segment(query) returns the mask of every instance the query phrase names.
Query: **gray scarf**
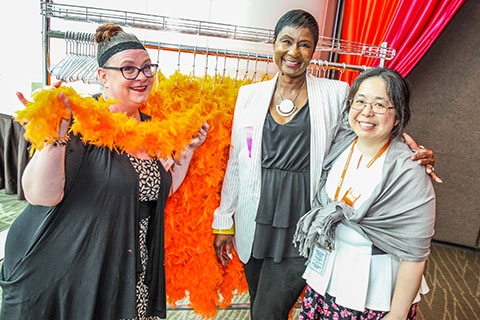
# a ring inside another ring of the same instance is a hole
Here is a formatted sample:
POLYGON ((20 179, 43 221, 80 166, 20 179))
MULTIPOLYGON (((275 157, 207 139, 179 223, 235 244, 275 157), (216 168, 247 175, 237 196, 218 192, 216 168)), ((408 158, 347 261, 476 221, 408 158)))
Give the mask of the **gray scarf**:
POLYGON ((318 244, 328 249, 334 249, 334 237, 337 224, 341 222, 351 227, 365 236, 377 247, 385 252, 409 261, 425 261, 430 253, 430 243, 434 232, 435 210, 435 196, 432 184, 424 168, 410 159, 413 153, 405 143, 398 138, 393 139, 387 152, 383 168, 381 181, 374 190, 371 196, 356 210, 342 202, 335 202, 328 197, 325 186, 327 177, 333 162, 354 140, 357 136, 351 131, 345 131, 338 134, 324 163, 324 167, 315 197, 313 209, 308 212, 299 220, 293 241, 303 256, 308 257, 312 250, 314 245, 318 244))

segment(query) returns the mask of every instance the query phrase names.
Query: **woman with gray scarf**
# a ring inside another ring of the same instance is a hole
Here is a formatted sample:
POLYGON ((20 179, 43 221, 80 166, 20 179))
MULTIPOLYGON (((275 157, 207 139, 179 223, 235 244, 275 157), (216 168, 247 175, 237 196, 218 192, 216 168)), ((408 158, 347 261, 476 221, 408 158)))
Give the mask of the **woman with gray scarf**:
POLYGON ((353 130, 340 133, 336 138, 324 163, 324 168, 315 199, 313 209, 303 216, 298 223, 294 240, 302 255, 309 258, 304 276, 308 284, 299 319, 350 319, 354 317, 373 319, 414 319, 416 315, 416 306, 421 294, 429 291, 423 277, 425 263, 430 251, 430 244, 434 231, 435 209, 435 196, 431 181, 422 168, 411 161, 412 151, 398 136, 409 120, 409 91, 405 82, 397 72, 383 68, 374 68, 363 73, 355 80, 347 99, 348 122, 353 130))

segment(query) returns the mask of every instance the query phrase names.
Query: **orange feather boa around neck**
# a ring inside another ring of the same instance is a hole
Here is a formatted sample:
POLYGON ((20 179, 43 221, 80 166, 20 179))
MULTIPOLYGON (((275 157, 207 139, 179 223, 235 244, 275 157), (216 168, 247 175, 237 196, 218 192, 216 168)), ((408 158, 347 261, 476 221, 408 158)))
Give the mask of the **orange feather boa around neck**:
POLYGON ((247 291, 242 265, 234 251, 234 260, 225 268, 217 262, 213 248, 213 235, 211 229, 214 211, 219 205, 222 181, 227 166, 234 107, 239 88, 244 82, 227 78, 197 77, 187 76, 176 73, 168 78, 159 73, 147 102, 141 107, 141 111, 152 116, 152 120, 139 123, 121 113, 112 113, 107 109, 114 101, 82 97, 69 87, 39 91, 33 95, 34 102, 28 104, 26 109, 17 112, 16 120, 23 124, 26 130, 25 137, 32 145, 32 149, 40 150, 56 136, 60 119, 69 117, 64 105, 56 97, 61 91, 71 100, 72 115, 74 120, 70 130, 76 134, 80 133, 84 142, 122 152, 143 148, 152 156, 166 157, 177 151, 181 151, 198 131, 204 121, 208 121, 210 128, 206 141, 196 150, 186 177, 178 191, 169 198, 165 213, 165 249, 166 287, 168 303, 174 306, 176 302, 188 296, 195 313, 208 318, 214 318, 218 306, 225 308, 231 303, 233 296, 247 291))

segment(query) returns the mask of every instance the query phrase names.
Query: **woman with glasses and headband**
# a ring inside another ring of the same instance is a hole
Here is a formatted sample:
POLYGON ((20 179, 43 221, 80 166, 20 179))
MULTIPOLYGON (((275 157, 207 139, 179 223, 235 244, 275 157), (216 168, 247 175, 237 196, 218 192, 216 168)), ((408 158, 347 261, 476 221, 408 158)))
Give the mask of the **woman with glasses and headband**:
POLYGON ((304 277, 308 284, 299 319, 416 319, 416 306, 421 294, 429 292, 423 277, 423 272, 434 230, 435 212, 435 196, 431 181, 423 168, 411 161, 413 152, 400 136, 410 117, 408 88, 403 78, 395 71, 384 68, 375 68, 362 73, 354 82, 349 92, 347 105, 348 121, 352 131, 341 132, 336 138, 324 162, 324 168, 314 200, 314 208, 300 219, 294 239, 303 255, 309 258, 304 277))
MULTIPOLYGON (((3 291, 1 319, 48 319, 71 320, 100 319, 149 319, 166 317, 166 304, 164 254, 164 210, 168 195, 176 190, 184 178, 195 148, 205 140, 209 125, 205 125, 169 169, 168 164, 150 156, 145 150, 128 151, 120 154, 109 149, 83 143, 78 135, 71 134, 64 140, 71 121, 62 120, 56 140, 34 155, 25 170, 22 181, 26 199, 30 203, 12 225, 8 235, 0 283, 3 291)), ((144 45, 133 35, 125 32, 114 23, 99 26, 94 37, 98 44, 98 74, 104 88, 101 99, 120 100, 109 108, 112 113, 121 112, 138 122, 148 120, 148 116, 140 112, 139 107, 148 99, 158 65, 152 64, 144 45)), ((70 103, 63 93, 58 97, 69 111, 70 103)), ((18 97, 26 105, 26 99, 19 92, 18 97)))

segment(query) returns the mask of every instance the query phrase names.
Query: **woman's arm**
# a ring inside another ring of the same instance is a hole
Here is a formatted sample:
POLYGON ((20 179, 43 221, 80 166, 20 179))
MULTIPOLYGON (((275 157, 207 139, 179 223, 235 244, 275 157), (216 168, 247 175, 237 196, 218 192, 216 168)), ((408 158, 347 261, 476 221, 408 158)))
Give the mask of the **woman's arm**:
POLYGON ((425 261, 419 262, 414 262, 402 260, 399 267, 394 293, 389 313, 383 318, 387 320, 406 319, 407 316, 413 302, 419 290, 425 265, 425 261))
MULTIPOLYGON (((53 206, 57 204, 63 199, 65 182, 65 152, 66 146, 59 144, 49 144, 40 151, 36 152, 25 168, 22 178, 22 186, 24 190, 25 197, 28 202, 34 205, 53 206)), ((65 138, 70 124, 70 120, 66 119, 60 121, 57 138, 65 138)), ((60 93, 57 98, 63 103, 71 115, 70 102, 64 94, 60 93)), ((28 102, 21 93, 17 92, 18 99, 26 106, 28 102)), ((57 82, 53 87, 59 87, 62 82, 57 82)))
POLYGON ((174 164, 172 167, 172 183, 171 190, 170 194, 173 194, 180 186, 186 176, 189 165, 194 153, 194 150, 202 144, 206 139, 207 132, 209 129, 209 125, 205 122, 199 130, 197 135, 184 150, 180 154, 179 158, 174 158, 174 164))
POLYGON ((175 158, 174 163, 171 170, 172 178, 172 183, 171 188, 170 195, 177 191, 184 179, 188 171, 189 165, 194 153, 194 150, 187 148, 180 153, 179 159, 175 158))
POLYGON ((228 266, 230 260, 233 259, 232 252, 233 240, 235 232, 233 217, 237 205, 239 188, 239 177, 238 173, 239 169, 238 156, 240 145, 238 141, 239 129, 238 124, 239 112, 243 109, 245 99, 244 86, 239 91, 234 112, 231 135, 231 144, 229 152, 229 157, 223 181, 221 193, 220 206, 215 210, 212 225, 212 231, 215 235, 213 245, 218 262, 224 266, 228 266))
POLYGON ((231 133, 229 156, 227 166, 224 177, 221 192, 221 197, 219 207, 215 210, 212 225, 212 229, 217 230, 226 230, 231 229, 234 223, 233 218, 234 212, 236 211, 239 194, 239 183, 240 179, 239 172, 239 154, 241 147, 241 143, 239 139, 240 133, 240 128, 239 124, 242 113, 252 94, 252 92, 247 90, 247 86, 242 86, 239 90, 234 111, 231 133))
POLYGON ((65 151, 66 147, 62 145, 54 146, 51 143, 39 152, 36 152, 26 167, 22 177, 22 185, 25 197, 28 202, 33 205, 52 206, 56 205, 63 199, 65 182, 65 151))

